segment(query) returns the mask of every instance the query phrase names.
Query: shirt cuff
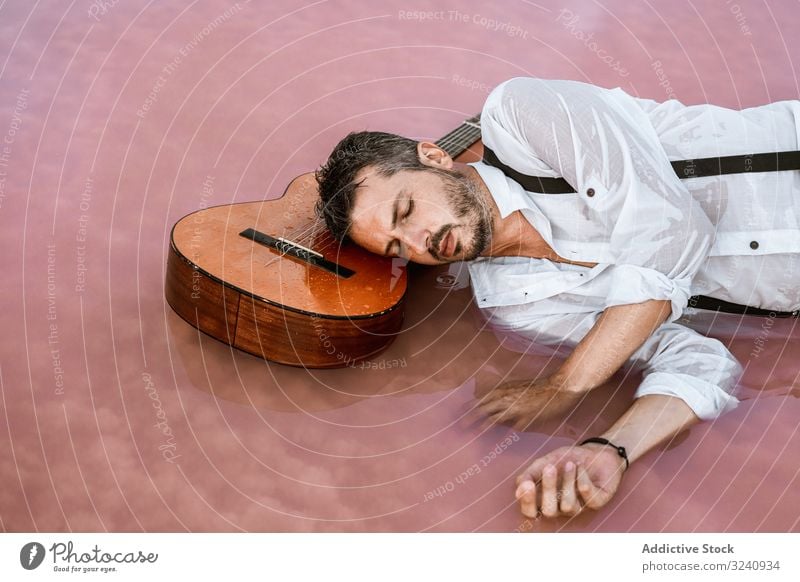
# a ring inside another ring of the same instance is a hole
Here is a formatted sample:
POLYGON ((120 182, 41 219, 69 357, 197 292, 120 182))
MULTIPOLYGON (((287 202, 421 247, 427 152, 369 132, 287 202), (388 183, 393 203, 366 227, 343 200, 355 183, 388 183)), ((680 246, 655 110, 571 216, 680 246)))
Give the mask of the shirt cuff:
POLYGON ((650 394, 668 395, 679 398, 685 402, 701 420, 712 420, 723 414, 732 410, 739 404, 739 400, 716 385, 689 375, 678 373, 652 372, 645 377, 633 397, 638 398, 650 394))
POLYGON ((672 311, 670 317, 664 322, 672 322, 679 318, 688 304, 688 300, 691 295, 691 281, 687 278, 678 278, 672 279, 655 269, 626 264, 612 266, 610 272, 612 278, 607 299, 607 307, 624 304, 640 303, 650 300, 670 300, 672 311))

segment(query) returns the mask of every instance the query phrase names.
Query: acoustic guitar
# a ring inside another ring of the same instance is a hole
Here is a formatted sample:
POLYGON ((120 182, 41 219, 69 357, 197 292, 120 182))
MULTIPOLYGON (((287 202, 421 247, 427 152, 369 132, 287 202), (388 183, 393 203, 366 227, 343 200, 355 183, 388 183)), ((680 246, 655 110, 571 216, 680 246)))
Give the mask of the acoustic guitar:
MULTIPOLYGON (((313 208, 319 196, 313 172, 294 178, 280 199, 229 204, 201 209, 183 217, 172 227, 166 271, 165 298, 179 316, 206 334, 236 348, 274 362, 311 368, 342 368, 386 350, 402 327, 408 276, 405 261, 375 255, 352 243, 337 243, 313 208)), ((481 160, 479 116, 474 116, 436 142, 458 162, 481 160)))

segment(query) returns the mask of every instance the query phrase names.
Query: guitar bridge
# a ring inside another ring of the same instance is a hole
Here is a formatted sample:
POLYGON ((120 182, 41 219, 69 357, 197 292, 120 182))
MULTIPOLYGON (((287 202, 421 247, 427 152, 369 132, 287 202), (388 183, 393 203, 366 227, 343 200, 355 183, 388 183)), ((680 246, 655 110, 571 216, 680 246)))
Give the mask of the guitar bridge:
POLYGON ((282 255, 288 255, 335 274, 343 278, 348 278, 355 274, 355 271, 324 258, 322 254, 287 240, 280 237, 274 237, 248 227, 238 235, 268 247, 278 252, 282 255))

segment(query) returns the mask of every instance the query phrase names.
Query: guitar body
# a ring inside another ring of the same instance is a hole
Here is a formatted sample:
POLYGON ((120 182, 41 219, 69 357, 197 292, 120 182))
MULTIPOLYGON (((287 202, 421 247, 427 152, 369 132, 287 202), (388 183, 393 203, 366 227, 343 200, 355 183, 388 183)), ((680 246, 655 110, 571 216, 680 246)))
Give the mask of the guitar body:
MULTIPOLYGON (((338 244, 313 210, 319 195, 313 172, 295 178, 280 199, 223 205, 198 210, 178 220, 171 232, 165 286, 166 299, 176 313, 199 330, 231 346, 275 362, 310 368, 339 368, 374 356, 387 348, 402 327, 407 280, 406 261, 378 256, 352 243, 338 244)), ((479 116, 475 116, 437 142, 458 162, 469 162, 481 159, 479 116)))
POLYGON ((378 256, 351 243, 339 245, 313 212, 318 193, 314 174, 308 173, 293 180, 282 197, 276 200, 240 203, 206 208, 183 217, 172 229, 166 276, 166 298, 171 307, 186 321, 212 337, 247 352, 279 363, 314 368, 342 367, 370 357, 386 349, 402 326, 404 296, 408 285, 404 262, 378 256), (246 228, 293 241, 322 255, 327 260, 353 272, 349 277, 344 277, 240 235, 246 228))

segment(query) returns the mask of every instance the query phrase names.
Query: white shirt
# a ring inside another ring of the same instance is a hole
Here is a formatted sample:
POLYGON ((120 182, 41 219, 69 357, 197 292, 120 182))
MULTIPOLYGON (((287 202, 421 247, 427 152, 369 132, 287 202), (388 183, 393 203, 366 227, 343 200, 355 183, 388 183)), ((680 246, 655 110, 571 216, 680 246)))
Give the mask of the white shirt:
POLYGON ((523 174, 564 178, 577 192, 572 194, 529 193, 499 170, 481 163, 470 164, 480 173, 504 218, 519 209, 543 238, 565 260, 599 263, 593 268, 526 257, 482 257, 467 263, 475 299, 497 331, 509 331, 540 344, 575 346, 606 307, 655 299, 671 300, 672 314, 627 362, 644 370, 644 379, 635 395, 666 394, 682 398, 700 418, 711 419, 739 403, 733 395, 742 367, 722 344, 681 324, 690 296, 700 294, 751 306, 790 311, 800 307, 800 172, 790 171, 733 174, 680 180, 670 164, 671 160, 797 149, 800 138, 800 101, 784 101, 738 111, 707 104, 687 106, 674 99, 661 103, 628 95, 621 88, 607 89, 578 81, 514 78, 493 89, 480 115, 482 139, 504 163, 523 174))

